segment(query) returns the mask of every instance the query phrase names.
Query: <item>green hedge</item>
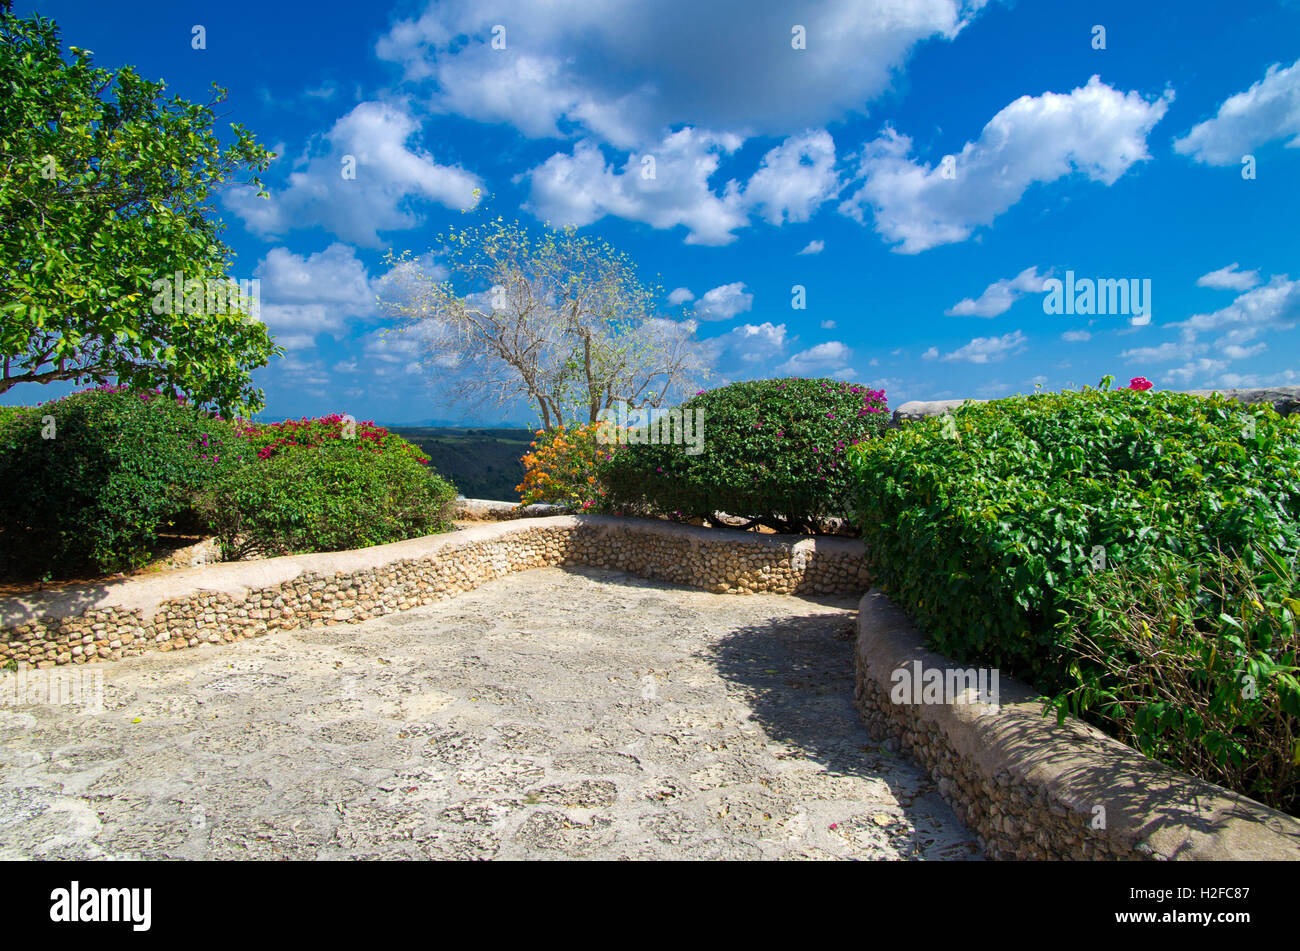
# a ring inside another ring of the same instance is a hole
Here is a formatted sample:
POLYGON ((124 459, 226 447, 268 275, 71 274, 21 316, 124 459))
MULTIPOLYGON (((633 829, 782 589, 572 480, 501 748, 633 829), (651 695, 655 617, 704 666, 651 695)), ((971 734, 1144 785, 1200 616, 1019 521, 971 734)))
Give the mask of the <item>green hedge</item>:
POLYGON ((889 418, 884 392, 837 380, 792 378, 738 383, 698 394, 678 408, 688 414, 702 409, 703 452, 690 454, 683 445, 632 445, 619 448, 600 470, 613 511, 641 512, 681 519, 714 518, 719 512, 749 518, 782 532, 816 529, 828 517, 847 516, 851 494, 845 456, 853 445, 882 433, 889 418))
MULTIPOLYGON (((960 408, 947 417, 924 420, 862 445, 850 456, 856 484, 856 517, 879 585, 927 631, 935 648, 963 663, 994 665, 1035 685, 1065 707, 1096 720, 1120 721, 1139 747, 1195 770, 1195 761, 1173 751, 1191 745, 1214 760, 1233 740, 1213 752, 1193 695, 1185 694, 1172 713, 1135 689, 1145 671, 1122 674, 1100 662, 1084 641, 1120 644, 1123 625, 1139 630, 1144 611, 1160 617, 1161 629, 1205 661, 1248 669, 1274 710, 1269 729, 1294 730, 1294 647, 1276 635, 1210 659, 1220 614, 1240 613, 1243 584, 1264 585, 1277 565, 1292 565, 1300 545, 1300 417, 1281 418, 1268 407, 1174 393, 1089 389, 1078 392, 1017 397, 960 408), (1176 595, 1152 578, 1197 577, 1192 591, 1176 595), (1174 603, 1180 604, 1183 618, 1170 634, 1174 603), (1218 585, 1218 607, 1209 593, 1218 585)), ((1259 738, 1260 728, 1241 707, 1229 728, 1259 738)), ((1208 666, 1190 680, 1199 691, 1222 677, 1208 666)))
POLYGON ((255 553, 270 555, 345 550, 372 546, 451 529, 450 510, 457 490, 409 452, 360 450, 349 440, 337 439, 322 443, 282 449, 231 474, 206 492, 204 511, 219 540, 225 558, 234 559, 255 553))
POLYGON ((177 523, 192 522, 192 508, 198 492, 251 458, 251 451, 228 423, 153 391, 131 391, 118 387, 102 387, 2 416, 0 423, 0 568, 10 576, 62 578, 84 572, 107 573, 139 566, 159 547, 159 534, 177 523))

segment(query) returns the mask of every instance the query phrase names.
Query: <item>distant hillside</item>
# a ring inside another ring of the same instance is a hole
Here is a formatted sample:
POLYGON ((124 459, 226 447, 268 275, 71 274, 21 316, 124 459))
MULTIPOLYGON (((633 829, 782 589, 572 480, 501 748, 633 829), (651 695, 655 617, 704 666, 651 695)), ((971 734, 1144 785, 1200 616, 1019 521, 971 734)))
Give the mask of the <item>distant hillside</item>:
POLYGON ((437 427, 394 427, 390 430, 420 447, 431 459, 431 465, 442 475, 450 479, 465 497, 517 502, 520 498, 515 488, 523 479, 522 457, 528 450, 534 435, 530 429, 492 429, 437 427))

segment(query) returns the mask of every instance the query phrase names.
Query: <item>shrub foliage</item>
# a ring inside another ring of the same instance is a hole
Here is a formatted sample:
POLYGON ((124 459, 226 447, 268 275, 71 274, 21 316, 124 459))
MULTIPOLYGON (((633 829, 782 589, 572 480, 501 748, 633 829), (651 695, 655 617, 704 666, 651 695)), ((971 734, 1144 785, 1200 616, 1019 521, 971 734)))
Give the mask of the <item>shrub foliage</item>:
POLYGON ((365 422, 348 431, 341 415, 242 428, 258 458, 212 486, 204 497, 204 511, 228 560, 255 554, 273 555, 363 548, 450 529, 450 508, 457 490, 427 467, 428 459, 415 446, 382 428, 365 422))
POLYGON ((682 444, 630 445, 619 448, 602 468, 611 506, 617 510, 649 513, 684 519, 704 518, 716 521, 720 513, 745 517, 776 530, 790 532, 817 530, 826 518, 847 515, 851 496, 846 454, 853 445, 881 434, 889 420, 884 392, 836 380, 791 378, 738 383, 698 394, 679 408, 684 414, 702 410, 703 450, 691 455, 682 444))
POLYGON ((121 387, 101 387, 7 415, 0 425, 0 565, 8 575, 63 577, 86 571, 105 573, 137 567, 158 547, 159 535, 170 525, 188 520, 198 492, 249 460, 251 451, 230 424, 155 391, 131 391, 121 387))
POLYGON ((544 503, 569 506, 583 512, 600 512, 605 510, 606 491, 598 475, 599 466, 609 459, 614 447, 599 442, 600 424, 586 426, 559 427, 538 432, 523 460, 525 475, 522 483, 516 487, 523 504, 544 503))
MULTIPOLYGON (((1246 750, 1266 745, 1278 756, 1296 757, 1294 600, 1277 567, 1293 563, 1300 546, 1300 418, 1281 418, 1267 406, 1244 406, 1228 399, 1127 388, 1017 397, 959 409, 861 445, 852 455, 856 489, 856 515, 878 583, 928 631, 937 649, 962 662, 995 664, 1055 696, 1057 706, 1102 722, 1153 754, 1223 781, 1246 750), (1273 606, 1270 625, 1242 638, 1251 599, 1273 606), (1182 649, 1152 660, 1144 631, 1182 649), (1243 705, 1240 696, 1244 670, 1262 703, 1243 705)), ((1246 790, 1277 803, 1277 775, 1246 790)))

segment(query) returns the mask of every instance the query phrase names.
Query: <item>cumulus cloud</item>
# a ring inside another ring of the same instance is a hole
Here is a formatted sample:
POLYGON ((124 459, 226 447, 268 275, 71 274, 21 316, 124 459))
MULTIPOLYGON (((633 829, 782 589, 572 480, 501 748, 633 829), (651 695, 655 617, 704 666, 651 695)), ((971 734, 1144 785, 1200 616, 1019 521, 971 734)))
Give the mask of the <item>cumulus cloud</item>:
POLYGON ((824 241, 820 240, 812 240, 797 254, 801 255, 814 255, 819 254, 825 249, 824 241))
POLYGON ((831 136, 824 130, 810 130, 802 135, 793 137, 766 153, 759 168, 750 178, 744 189, 744 204, 768 222, 775 225, 807 221, 818 207, 838 193, 840 185, 835 166, 835 147, 831 136))
POLYGON ((854 375, 854 371, 845 366, 852 357, 852 350, 840 341, 828 341, 796 353, 778 367, 778 372, 795 376, 842 376, 846 378, 854 375))
POLYGON ((745 284, 740 281, 716 287, 705 293, 694 306, 694 315, 701 320, 714 321, 728 320, 739 314, 751 310, 754 295, 745 291, 745 284))
POLYGON ((590 139, 578 142, 571 154, 557 153, 526 174, 531 186, 527 207, 537 218, 559 225, 585 226, 609 214, 662 229, 685 226, 687 244, 722 245, 734 241, 734 231, 748 223, 737 181, 729 181, 719 196, 711 190, 709 179, 717 171, 722 157, 740 147, 740 138, 684 128, 667 136, 653 151, 653 177, 645 172, 651 167, 641 160, 646 157, 632 152, 620 168, 607 163, 599 145, 590 139))
POLYGON ((823 129, 789 138, 766 153, 759 167, 745 184, 733 179, 715 189, 711 181, 724 159, 744 143, 740 137, 727 133, 719 134, 688 127, 669 134, 648 150, 630 152, 622 162, 608 161, 600 145, 593 139, 579 141, 570 153, 558 152, 523 176, 530 182, 529 210, 539 218, 557 224, 583 226, 610 214, 663 229, 685 226, 687 244, 722 245, 735 240, 735 230, 749 225, 751 213, 773 224, 807 221, 823 203, 837 195, 839 188, 833 140, 823 129))
POLYGON ((1218 166, 1240 164, 1243 155, 1271 141, 1289 137, 1288 148, 1300 147, 1300 60, 1285 69, 1279 63, 1269 67, 1263 79, 1224 101, 1215 116, 1194 126, 1188 134, 1174 142, 1174 150, 1199 162, 1218 166))
POLYGON ((224 202, 252 232, 263 237, 279 237, 294 229, 319 226, 350 243, 366 247, 382 247, 379 232, 414 228, 422 221, 411 205, 414 200, 432 201, 454 209, 467 209, 478 203, 474 190, 483 187, 479 177, 459 167, 438 164, 428 153, 411 144, 420 127, 403 105, 370 101, 359 104, 324 135, 317 154, 307 157, 299 169, 289 174, 286 188, 271 191, 270 200, 259 199, 251 188, 227 191, 224 202), (355 178, 344 178, 346 158, 355 159, 355 178))
POLYGON ((688 288, 682 287, 678 287, 671 292, 668 296, 668 301, 672 306, 677 306, 694 300, 695 296, 688 288))
POLYGON ((1187 387, 1195 381, 1207 382, 1213 375, 1221 371, 1228 365, 1226 361, 1217 360, 1209 358, 1198 358, 1179 367, 1165 371, 1160 378, 1164 382, 1183 387, 1187 387))
POLYGON ((863 183, 839 207, 843 213, 865 224, 867 210, 872 211, 875 229, 901 253, 917 253, 939 245, 963 241, 1018 202, 1032 185, 1056 181, 1076 172, 1105 185, 1113 184, 1136 163, 1148 159, 1146 136, 1166 112, 1172 93, 1150 102, 1135 91, 1122 93, 1093 76, 1086 85, 1067 94, 1047 93, 1019 98, 994 115, 975 142, 967 142, 955 157, 950 178, 941 162, 932 166, 911 159, 912 140, 890 128, 863 148, 858 159, 858 177, 863 183))
POLYGON ((1208 273, 1197 279, 1196 284, 1205 287, 1243 291, 1251 289, 1260 283, 1259 270, 1245 271, 1238 271, 1239 264, 1235 262, 1230 265, 1208 273))
POLYGON ((1026 294, 1043 292, 1043 281, 1050 275, 1050 271, 1039 276, 1035 267, 1030 267, 1021 272, 1013 278, 999 280, 989 285, 977 299, 966 298, 944 312, 950 316, 975 316, 989 318, 997 316, 1005 312, 1019 299, 1026 294))
POLYGON ((369 317, 375 313, 375 290, 364 263, 357 259, 354 247, 335 242, 323 251, 300 256, 283 247, 272 248, 253 271, 261 284, 261 317, 281 345, 290 350, 312 347, 319 333, 341 334, 348 319, 369 317))
POLYGON ((641 147, 675 125, 692 125, 749 135, 788 135, 857 112, 887 89, 915 46, 926 40, 955 38, 987 0, 818 0, 800 5, 797 18, 780 4, 756 4, 740 0, 627 0, 617 3, 540 0, 438 0, 416 17, 399 20, 376 44, 377 55, 400 65, 434 110, 488 122, 509 123, 530 137, 593 136, 626 150, 641 147), (793 49, 791 28, 796 21, 806 32, 806 49, 793 49))
POLYGON ((705 340, 703 344, 709 362, 724 383, 739 380, 769 377, 773 365, 786 356, 789 345, 786 325, 765 322, 761 324, 742 324, 732 328, 725 334, 705 340))
POLYGON ((1231 388, 1247 387, 1251 388, 1258 387, 1291 386, 1300 384, 1300 372, 1292 370, 1286 370, 1270 374, 1249 373, 1245 374, 1226 372, 1220 375, 1218 385, 1231 388))
POLYGON ((1151 346, 1126 350, 1119 355, 1129 362, 1153 363, 1183 361, 1182 366, 1167 371, 1165 379, 1183 385, 1194 379, 1205 382, 1231 362, 1256 356, 1268 348, 1266 342, 1258 339, 1268 332, 1293 329, 1300 316, 1300 281, 1291 281, 1284 275, 1274 275, 1268 284, 1244 292, 1223 308, 1209 313, 1195 315, 1170 327, 1179 331, 1179 339, 1151 346), (1201 339, 1207 335, 1217 335, 1210 341, 1201 339), (1213 357, 1201 356, 1213 352, 1213 357))
POLYGON ((931 347, 922 354, 922 359, 930 360, 939 359, 946 362, 968 362, 974 364, 985 364, 1002 360, 1009 356, 1023 351, 1026 339, 1020 329, 1007 334, 995 337, 978 337, 954 351, 941 355, 937 347, 931 347))
POLYGON ((1071 343, 1086 342, 1091 339, 1091 333, 1085 330, 1073 330, 1062 333, 1061 338, 1063 341, 1071 343))

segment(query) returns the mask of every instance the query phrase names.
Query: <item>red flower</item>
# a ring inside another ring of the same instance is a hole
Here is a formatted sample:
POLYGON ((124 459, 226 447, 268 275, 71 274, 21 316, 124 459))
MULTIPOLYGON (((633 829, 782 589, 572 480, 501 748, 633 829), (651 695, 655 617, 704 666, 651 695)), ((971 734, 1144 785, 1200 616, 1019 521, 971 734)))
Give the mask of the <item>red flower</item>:
POLYGON ((1150 389, 1154 386, 1151 382, 1142 377, 1136 377, 1131 380, 1127 388, 1139 391, 1145 391, 1150 389))

